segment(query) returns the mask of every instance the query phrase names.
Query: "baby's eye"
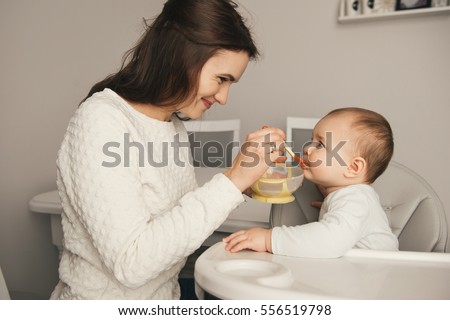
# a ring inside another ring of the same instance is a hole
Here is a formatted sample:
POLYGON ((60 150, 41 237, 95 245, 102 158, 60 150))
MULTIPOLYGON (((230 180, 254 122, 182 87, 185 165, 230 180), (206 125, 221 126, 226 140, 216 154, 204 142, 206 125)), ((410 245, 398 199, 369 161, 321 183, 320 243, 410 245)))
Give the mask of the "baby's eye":
POLYGON ((325 147, 323 143, 319 141, 309 141, 303 145, 303 150, 306 151, 310 148, 320 149, 325 147))

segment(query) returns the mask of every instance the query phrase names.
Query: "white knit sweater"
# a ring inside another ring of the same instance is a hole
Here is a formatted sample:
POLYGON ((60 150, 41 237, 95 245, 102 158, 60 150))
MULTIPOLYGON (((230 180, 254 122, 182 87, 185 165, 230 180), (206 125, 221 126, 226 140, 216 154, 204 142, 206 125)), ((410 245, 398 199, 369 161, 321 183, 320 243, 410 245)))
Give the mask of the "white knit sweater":
POLYGON ((171 122, 158 121, 139 113, 113 91, 106 89, 95 94, 81 105, 71 120, 58 154, 57 165, 57 183, 63 207, 62 222, 64 233, 64 249, 59 269, 60 281, 52 295, 53 299, 178 299, 180 294, 177 280, 178 274, 186 259, 226 218, 229 213, 243 201, 243 196, 231 181, 222 174, 217 175, 202 187, 197 187, 193 168, 189 161, 190 153, 186 143, 188 139, 183 123, 174 117, 171 122))

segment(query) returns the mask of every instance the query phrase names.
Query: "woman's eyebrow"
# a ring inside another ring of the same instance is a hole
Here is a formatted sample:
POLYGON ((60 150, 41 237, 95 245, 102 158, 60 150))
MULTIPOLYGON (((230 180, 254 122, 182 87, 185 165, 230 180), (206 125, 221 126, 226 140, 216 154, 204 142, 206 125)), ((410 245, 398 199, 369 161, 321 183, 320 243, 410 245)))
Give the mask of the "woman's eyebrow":
POLYGON ((227 74, 222 74, 220 75, 228 78, 229 78, 230 81, 234 82, 238 82, 233 75, 226 73, 227 74))

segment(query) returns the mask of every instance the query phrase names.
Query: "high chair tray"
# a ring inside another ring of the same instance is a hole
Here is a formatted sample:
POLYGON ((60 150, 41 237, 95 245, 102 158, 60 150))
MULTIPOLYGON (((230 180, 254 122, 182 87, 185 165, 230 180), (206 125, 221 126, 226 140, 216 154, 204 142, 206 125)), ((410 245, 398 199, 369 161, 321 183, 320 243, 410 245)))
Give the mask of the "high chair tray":
POLYGON ((349 251, 344 257, 333 259, 296 258, 249 251, 234 253, 224 251, 225 244, 219 242, 204 252, 198 259, 195 266, 196 293, 199 298, 204 298, 205 292, 221 299, 369 299, 450 299, 450 254, 444 253, 402 252, 390 252, 355 249, 349 251))

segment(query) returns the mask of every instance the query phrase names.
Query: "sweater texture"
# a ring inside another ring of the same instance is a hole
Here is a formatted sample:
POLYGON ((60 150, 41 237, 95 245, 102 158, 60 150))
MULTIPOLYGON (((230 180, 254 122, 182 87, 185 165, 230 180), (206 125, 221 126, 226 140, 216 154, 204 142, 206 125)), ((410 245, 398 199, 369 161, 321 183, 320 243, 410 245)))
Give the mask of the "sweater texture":
POLYGON ((60 280, 50 299, 179 299, 178 274, 190 254, 200 247, 204 240, 222 224, 230 212, 244 200, 242 194, 229 179, 222 174, 215 175, 211 181, 200 187, 196 183, 186 131, 182 122, 175 117, 168 122, 156 120, 138 112, 112 90, 105 89, 86 100, 78 109, 70 121, 57 157, 57 184, 63 207, 62 220, 64 235, 64 248, 59 268, 60 280))

